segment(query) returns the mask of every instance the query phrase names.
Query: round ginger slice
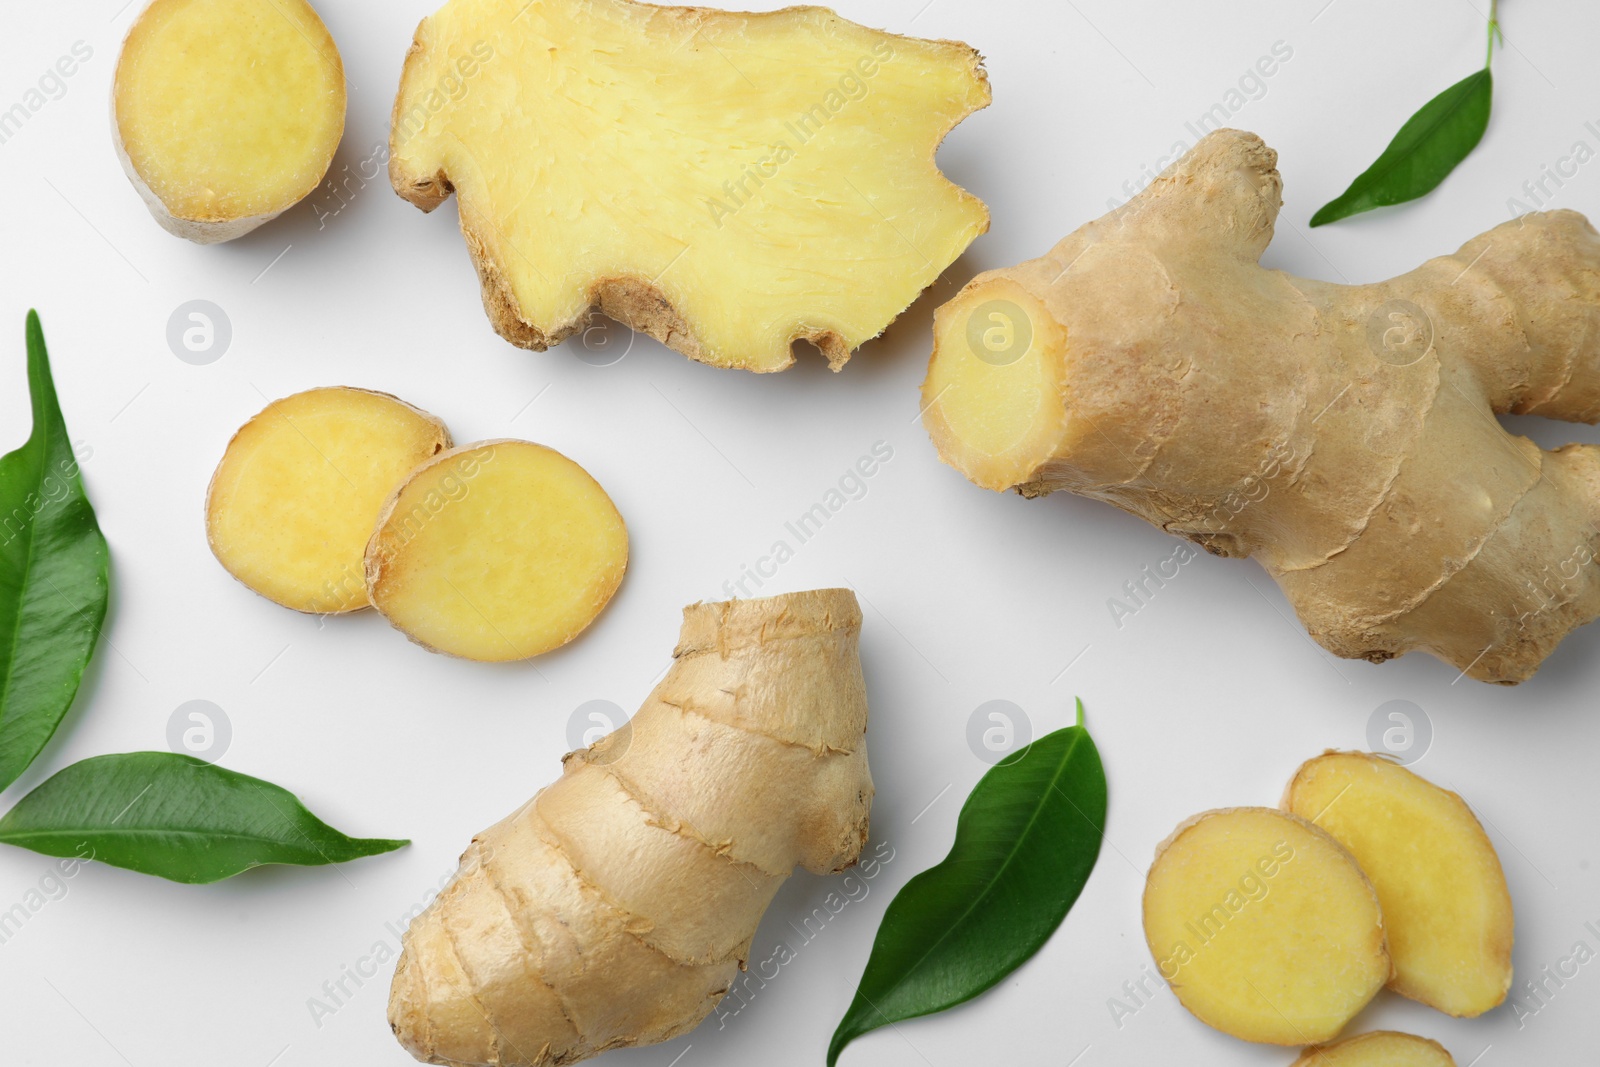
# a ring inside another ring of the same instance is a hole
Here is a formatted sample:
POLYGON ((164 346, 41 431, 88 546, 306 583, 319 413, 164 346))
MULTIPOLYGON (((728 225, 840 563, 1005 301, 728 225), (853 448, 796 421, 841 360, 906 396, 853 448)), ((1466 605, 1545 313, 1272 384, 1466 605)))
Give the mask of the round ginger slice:
POLYGON ((1374 1031, 1329 1044, 1307 1047, 1290 1067, 1456 1067, 1454 1059, 1438 1042, 1413 1035, 1392 1031, 1374 1031))
POLYGON ((1513 908, 1504 874, 1493 845, 1465 801, 1390 760, 1361 752, 1329 752, 1302 765, 1286 790, 1282 807, 1316 823, 1347 847, 1373 882, 1382 906, 1396 973, 1389 986, 1405 996, 1455 1016, 1476 1016, 1504 1002, 1512 980, 1513 908))
POLYGON ((334 614, 368 607, 363 562, 367 541, 387 497, 415 466, 452 445, 448 430, 440 420, 388 394, 347 387, 312 389, 271 403, 234 434, 212 479, 206 502, 207 535, 212 551, 227 570, 252 590, 283 606, 308 613, 334 614))
POLYGON ((1147 880, 1142 907, 1147 940, 1162 976, 1188 1011, 1212 1027, 1248 1041, 1300 1046, 1333 1039, 1382 987, 1391 974, 1377 895, 1351 855, 1329 835, 1297 816, 1267 808, 1235 808, 1204 813, 1181 825, 1158 851, 1147 880))
POLYGON ((445 452, 418 468, 387 502, 366 552, 366 583, 371 601, 395 627, 426 648, 469 659, 493 662, 527 659, 570 642, 597 617, 619 587, 628 562, 626 525, 605 491, 582 467, 552 449, 523 441, 497 439, 445 452))
POLYGON ((242 236, 302 200, 315 189, 327 171, 344 130, 346 91, 341 57, 324 24, 305 0, 153 0, 136 19, 124 42, 114 78, 113 113, 119 159, 159 224, 174 234, 205 245, 242 236))

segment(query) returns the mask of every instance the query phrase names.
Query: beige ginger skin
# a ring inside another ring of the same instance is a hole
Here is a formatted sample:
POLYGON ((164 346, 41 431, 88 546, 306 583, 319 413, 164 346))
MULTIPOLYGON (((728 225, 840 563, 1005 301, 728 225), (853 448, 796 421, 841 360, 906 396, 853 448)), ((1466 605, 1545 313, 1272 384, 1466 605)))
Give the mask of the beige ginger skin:
POLYGON ((1302 279, 1258 265, 1282 203, 1275 153, 1252 134, 1223 129, 1210 135, 1133 201, 1072 233, 1039 259, 979 275, 936 314, 936 348, 924 388, 925 423, 943 459, 983 487, 1037 496, 1063 489, 1104 500, 1223 556, 1256 558, 1277 581, 1312 636, 1334 654, 1378 662, 1422 648, 1476 679, 1512 685, 1528 678, 1571 630, 1600 614, 1600 571, 1589 565, 1600 551, 1600 450, 1583 444, 1546 451, 1504 429, 1494 416, 1516 412, 1590 424, 1600 418, 1600 238, 1583 216, 1569 211, 1530 214, 1496 228, 1398 278, 1363 286, 1302 279))
POLYGON ((672 667, 629 724, 564 759, 564 774, 517 811, 472 839, 454 880, 407 930, 391 993, 388 1018, 400 1042, 418 1059, 436 1064, 511 1067, 572 1063, 614 1048, 665 1041, 692 1029, 711 1011, 742 969, 762 913, 796 865, 822 875, 854 865, 865 841, 873 792, 864 743, 867 707, 857 651, 861 615, 853 592, 837 589, 687 607, 672 667))

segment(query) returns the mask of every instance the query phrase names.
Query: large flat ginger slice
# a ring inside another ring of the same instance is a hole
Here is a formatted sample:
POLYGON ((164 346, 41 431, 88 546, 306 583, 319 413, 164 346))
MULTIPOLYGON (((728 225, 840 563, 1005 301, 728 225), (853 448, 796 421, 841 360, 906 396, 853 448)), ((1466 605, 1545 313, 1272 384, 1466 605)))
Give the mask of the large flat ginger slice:
POLYGON ((990 101, 978 53, 963 44, 901 37, 855 25, 818 6, 755 15, 611 0, 452 0, 420 25, 405 62, 392 119, 390 177, 398 194, 427 211, 455 191, 463 234, 480 276, 484 305, 497 332, 516 345, 541 351, 581 328, 595 308, 693 358, 714 365, 770 372, 789 367, 796 338, 814 342, 837 371, 858 345, 879 333, 988 226, 984 205, 940 175, 934 150, 953 125, 990 101))
POLYGON ((338 386, 309 390, 271 403, 234 434, 212 478, 205 503, 208 543, 223 566, 249 588, 277 603, 306 613, 333 614, 368 607, 364 573, 364 553, 379 514, 395 486, 417 465, 452 445, 448 430, 438 419, 388 394, 338 386))
POLYGON ((1476 817, 1460 797, 1429 782, 1393 761, 1361 752, 1329 752, 1304 763, 1287 787, 1282 806, 1325 829, 1350 851, 1375 886, 1383 911, 1395 973, 1389 986, 1401 994, 1455 1016, 1476 1016, 1504 1002, 1512 980, 1513 907, 1497 852, 1476 817))
POLYGON ((541 1067, 578 1062, 607 1050, 668 1040, 693 1029, 740 979, 759 920, 777 888, 798 866, 817 874, 835 873, 856 863, 866 839, 873 789, 865 746, 867 707, 857 648, 862 614, 849 590, 823 590, 687 607, 673 664, 629 724, 565 759, 562 776, 526 804, 473 839, 452 882, 406 930, 389 1000, 389 1022, 402 1045, 421 1061, 468 1067, 541 1067))
POLYGON ((1373 1031, 1328 1044, 1308 1047, 1290 1067, 1456 1067, 1455 1060, 1438 1042, 1413 1035, 1392 1031, 1373 1031))
POLYGON ((1203 813, 1184 823, 1161 845, 1148 875, 1143 903, 1145 935, 1160 972, 1181 1003, 1202 1022, 1247 1041, 1298 1046, 1332 1039, 1369 1002, 1391 976, 1377 894, 1350 854, 1331 836, 1297 816, 1266 808, 1234 808, 1203 813))
POLYGON ((1108 502, 1222 556, 1256 558, 1278 583, 1313 638, 1334 654, 1379 662, 1417 649, 1430 652, 1473 678, 1503 684, 1527 679, 1570 631, 1600 612, 1600 481, 1600 448, 1580 444, 1548 452, 1502 428, 1495 415, 1529 413, 1579 422, 1600 420, 1600 237, 1582 216, 1569 211, 1525 214, 1398 278, 1361 286, 1302 279, 1260 266, 1282 203, 1276 154, 1253 135, 1226 129, 1211 134, 1131 202, 1071 233, 1038 259, 981 274, 936 312, 934 351, 923 390, 924 422, 941 457, 981 487, 1037 496, 1063 489, 1108 502))
POLYGON ((554 450, 524 441, 494 440, 446 451, 415 469, 383 506, 365 555, 366 588, 373 604, 398 629, 426 648, 474 660, 495 662, 525 659, 570 642, 596 618, 620 585, 628 559, 627 531, 619 512, 599 484, 581 466, 554 450))
POLYGON ((130 178, 159 224, 173 233, 201 244, 238 238, 297 203, 315 189, 329 167, 344 129, 346 92, 341 58, 324 24, 305 0, 153 0, 136 19, 126 38, 115 74, 113 107, 118 153, 130 178))

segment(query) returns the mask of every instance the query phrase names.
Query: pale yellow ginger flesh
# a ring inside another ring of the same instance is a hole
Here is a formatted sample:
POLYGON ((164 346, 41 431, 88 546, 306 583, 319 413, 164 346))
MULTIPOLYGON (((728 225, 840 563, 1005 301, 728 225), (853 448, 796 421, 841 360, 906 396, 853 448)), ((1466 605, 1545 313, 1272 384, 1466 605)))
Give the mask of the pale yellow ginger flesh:
POLYGON ((986 208, 939 173, 934 150, 953 126, 991 99, 979 55, 965 44, 901 37, 855 25, 818 6, 755 14, 599 0, 452 0, 420 25, 405 62, 392 120, 390 177, 398 194, 427 211, 455 191, 464 237, 481 279, 484 305, 497 332, 516 345, 542 350, 582 328, 595 308, 695 359, 721 366, 773 372, 791 365, 793 341, 810 340, 838 370, 857 346, 878 334, 988 226, 986 208))
POLYGON ((1391 1031, 1374 1031, 1329 1044, 1307 1047, 1291 1067, 1456 1067, 1455 1060, 1438 1042, 1408 1034, 1391 1031))
POLYGON ((421 1061, 461 1066, 536 1067, 576 1062, 610 1049, 666 1041, 695 1027, 739 978, 760 918, 780 885, 797 865, 821 875, 854 865, 866 838, 873 788, 864 747, 867 709, 857 650, 861 613, 849 590, 822 590, 762 599, 687 607, 673 665, 630 722, 589 748, 566 756, 563 775, 513 814, 472 839, 453 882, 410 924, 388 1002, 390 1023, 401 1044, 421 1061))
POLYGON ((1476 1016, 1504 1002, 1512 980, 1513 906, 1496 850, 1465 801, 1388 759, 1358 752, 1331 752, 1304 763, 1288 786, 1282 807, 1312 821, 1342 842, 1377 888, 1396 974, 1389 985, 1399 993, 1455 1016, 1476 1016))
POLYGON ((981 274, 935 314, 935 349, 923 390, 924 422, 942 458, 980 486, 1036 496, 1063 489, 1105 501, 1224 556, 1256 558, 1276 580, 1314 639, 1336 655, 1380 661, 1420 648, 1476 679, 1504 683, 1526 680, 1569 631, 1600 614, 1600 502, 1600 449, 1576 444, 1549 453, 1500 427, 1496 414, 1529 413, 1582 423, 1600 420, 1600 237, 1582 216, 1569 211, 1525 214, 1394 280, 1351 286, 1306 280, 1259 266, 1282 202, 1275 154, 1253 135, 1225 129, 1212 134, 1131 202, 1080 228, 1038 259, 981 274))
POLYGON ((395 627, 425 648, 479 661, 523 660, 569 643, 597 617, 620 585, 628 559, 628 538, 623 520, 604 490, 581 466, 554 450, 524 441, 496 440, 446 451, 412 472, 387 501, 366 550, 366 587, 372 602, 395 627))
POLYGON ((205 506, 209 546, 225 568, 248 587, 282 606, 323 615, 368 607, 363 561, 368 539, 389 495, 414 467, 451 446, 449 431, 438 419, 387 394, 361 389, 340 387, 309 390, 271 403, 234 434, 211 481, 205 506))
POLYGON ((113 102, 119 157, 158 222, 175 234, 204 244, 238 237, 297 203, 315 189, 331 163, 345 126, 346 92, 341 58, 324 24, 305 0, 153 0, 136 19, 127 37, 116 69, 113 102))
POLYGON ((1269 808, 1235 808, 1204 813, 1180 826, 1158 851, 1147 880, 1143 903, 1145 935, 1161 974, 1182 1004, 1202 1022, 1246 1041, 1298 1046, 1332 1039, 1374 997, 1391 975, 1377 895, 1350 854, 1333 838, 1302 818, 1269 808))

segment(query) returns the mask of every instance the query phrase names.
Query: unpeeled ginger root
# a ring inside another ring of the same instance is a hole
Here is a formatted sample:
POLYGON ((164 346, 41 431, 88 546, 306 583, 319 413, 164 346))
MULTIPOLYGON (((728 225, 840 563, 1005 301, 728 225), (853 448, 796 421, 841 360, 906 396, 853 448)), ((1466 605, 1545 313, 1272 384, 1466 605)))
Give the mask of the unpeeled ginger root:
POLYGON ((117 152, 128 176, 161 226, 196 243, 214 243, 238 238, 297 203, 314 190, 327 171, 344 130, 346 90, 341 58, 327 29, 306 0, 154 0, 137 17, 124 42, 114 78, 113 112, 117 152))
POLYGON ((1437 1042, 1412 1035, 1393 1031, 1373 1031, 1329 1044, 1307 1047, 1290 1067, 1456 1067, 1453 1057, 1437 1042))
POLYGON ((1510 684, 1527 679, 1570 630, 1600 615, 1600 516, 1600 449, 1584 444, 1547 452, 1500 427, 1495 415, 1532 413, 1581 423, 1600 420, 1600 238, 1582 216, 1569 211, 1524 214, 1399 278, 1353 287, 1303 279, 1259 266, 1282 202, 1275 154, 1253 135, 1227 129, 1212 133, 1132 201, 1072 233, 1039 259, 979 275, 935 314, 935 349, 923 389, 924 422, 942 458, 980 486, 1037 496, 1063 489, 1108 502, 1220 555, 1257 558, 1279 584, 1313 638, 1336 655, 1382 661, 1421 648, 1476 679, 1510 684))
POLYGON ((225 569, 251 589, 281 605, 304 612, 332 615, 368 607, 363 558, 379 514, 394 488, 414 467, 451 446, 451 436, 442 421, 388 394, 348 387, 312 389, 272 402, 234 434, 212 478, 205 503, 208 544, 225 569))
POLYGON ((1330 751, 1303 764, 1286 789, 1281 807, 1324 828, 1351 852, 1375 886, 1382 907, 1395 973, 1390 985, 1396 992, 1455 1016, 1476 1016, 1504 1002, 1512 980, 1513 908, 1505 877, 1495 849, 1472 811, 1458 795, 1438 787, 1391 760, 1367 753, 1330 751))
POLYGON ((405 61, 393 112, 389 174, 396 193, 427 212, 455 192, 461 227, 494 329, 512 344, 541 351, 584 327, 594 309, 694 359, 717 366, 772 372, 791 366, 794 341, 810 340, 837 371, 860 344, 882 332, 989 224, 984 204, 945 179, 933 160, 939 142, 958 122, 990 101, 979 54, 964 44, 898 36, 862 27, 814 5, 756 14, 607 0, 451 0, 420 24, 405 61))
POLYGON ((473 838, 454 880, 407 929, 390 996, 389 1021, 400 1043, 421 1061, 459 1066, 536 1067, 572 1063, 614 1048, 660 1042, 689 1031, 712 1010, 744 965, 760 917, 795 865, 821 875, 853 866, 865 841, 873 789, 864 746, 867 707, 857 651, 861 614, 849 590, 822 590, 755 600, 693 605, 686 609, 674 663, 631 722, 582 751, 567 754, 562 776, 510 816, 473 838))
POLYGON ((1300 817, 1269 808, 1234 808, 1203 813, 1184 823, 1160 847, 1148 875, 1143 901, 1143 919, 1147 940, 1160 972, 1184 1007, 1206 1024, 1244 1040, 1294 1046, 1332 1039, 1380 991, 1391 974, 1378 896, 1352 856, 1331 836, 1300 817))

